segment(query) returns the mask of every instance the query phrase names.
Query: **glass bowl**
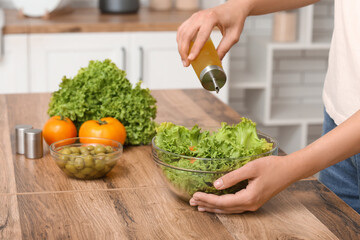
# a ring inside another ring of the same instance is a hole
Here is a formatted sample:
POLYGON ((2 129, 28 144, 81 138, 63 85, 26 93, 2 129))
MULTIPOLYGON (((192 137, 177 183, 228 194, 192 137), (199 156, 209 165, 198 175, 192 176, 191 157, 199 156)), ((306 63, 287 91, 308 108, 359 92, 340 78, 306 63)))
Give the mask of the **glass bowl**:
POLYGON ((169 188, 176 196, 186 201, 190 199, 195 192, 201 192, 210 193, 218 195, 235 193, 247 186, 247 180, 243 181, 227 189, 221 190, 217 190, 213 185, 214 181, 224 175, 244 165, 248 162, 255 159, 271 155, 278 155, 278 144, 276 140, 262 133, 258 133, 259 138, 264 138, 269 142, 273 143, 273 148, 269 151, 262 154, 236 158, 198 158, 172 153, 162 149, 156 146, 155 142, 156 136, 152 140, 152 153, 153 159, 157 166, 158 171, 169 188), (216 171, 206 171, 207 166, 211 166, 212 169, 216 168, 220 170, 216 171))
POLYGON ((67 176, 79 179, 94 179, 104 177, 114 167, 121 156, 123 152, 123 147, 121 143, 110 139, 85 137, 77 137, 75 138, 70 138, 55 142, 50 145, 50 153, 57 165, 67 176))

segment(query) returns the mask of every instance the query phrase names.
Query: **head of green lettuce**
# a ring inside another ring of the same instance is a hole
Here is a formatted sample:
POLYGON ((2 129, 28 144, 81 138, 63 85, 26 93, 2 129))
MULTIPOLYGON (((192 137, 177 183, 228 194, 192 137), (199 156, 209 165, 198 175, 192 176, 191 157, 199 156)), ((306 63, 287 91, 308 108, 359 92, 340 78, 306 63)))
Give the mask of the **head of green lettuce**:
POLYGON ((263 154, 270 153, 273 149, 273 143, 268 141, 264 138, 260 138, 257 133, 256 123, 247 118, 242 118, 238 124, 232 125, 223 122, 218 130, 214 132, 203 131, 196 125, 191 129, 169 122, 165 122, 159 125, 156 129, 157 132, 155 140, 155 145, 159 148, 168 152, 184 156, 199 158, 205 158, 218 159, 215 161, 189 161, 189 159, 175 158, 177 160, 167 159, 162 159, 171 165, 187 169, 210 171, 230 171, 240 167, 250 160, 254 159, 258 156, 263 154), (228 161, 231 159, 235 161, 228 161))
POLYGON ((71 78, 63 77, 59 90, 52 93, 48 111, 49 116, 61 115, 65 117, 69 117, 75 124, 79 128, 84 121, 91 120, 96 120, 105 117, 112 117, 117 119, 125 126, 127 133, 127 138, 125 144, 136 145, 150 143, 152 138, 155 134, 156 123, 154 121, 157 109, 155 98, 150 94, 150 90, 141 88, 141 82, 137 83, 134 87, 126 77, 125 71, 119 69, 112 61, 108 59, 103 61, 90 61, 88 66, 80 69, 75 77, 71 78))

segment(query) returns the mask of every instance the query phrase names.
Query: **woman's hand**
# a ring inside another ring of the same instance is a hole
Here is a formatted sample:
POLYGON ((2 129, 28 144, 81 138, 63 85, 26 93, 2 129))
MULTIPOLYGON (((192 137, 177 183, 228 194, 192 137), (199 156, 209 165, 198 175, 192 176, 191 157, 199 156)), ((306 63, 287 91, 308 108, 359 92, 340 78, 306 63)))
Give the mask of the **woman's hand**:
POLYGON ((190 206, 197 206, 199 211, 204 211, 218 213, 241 213, 247 211, 254 211, 258 209, 271 198, 298 179, 295 178, 296 174, 292 174, 291 160, 289 161, 287 156, 282 157, 276 156, 269 156, 263 158, 257 159, 236 170, 229 173, 214 182, 214 186, 219 190, 228 188, 236 184, 241 181, 248 179, 248 184, 246 188, 234 194, 229 194, 220 196, 198 192, 194 194, 190 201, 190 206))
POLYGON ((210 35, 215 26, 219 28, 223 36, 223 37, 217 49, 218 54, 221 60, 232 46, 238 41, 243 28, 245 20, 249 12, 249 8, 247 5, 247 1, 230 0, 226 3, 213 8, 200 11, 194 14, 178 28, 177 37, 178 49, 184 66, 189 66, 190 62, 196 58, 210 35), (190 53, 189 54, 190 42, 196 37, 195 41, 190 53))
POLYGON ((258 15, 270 13, 278 11, 299 8, 316 2, 320 0, 301 0, 295 1, 273 0, 228 0, 227 2, 214 8, 200 11, 194 14, 179 27, 177 35, 178 50, 185 67, 189 66, 190 62, 195 59, 206 42, 215 26, 219 28, 223 36, 223 37, 217 49, 218 54, 221 60, 229 50, 239 39, 247 16, 252 15, 258 15), (190 42, 195 38, 196 38, 190 53, 189 54, 190 42))

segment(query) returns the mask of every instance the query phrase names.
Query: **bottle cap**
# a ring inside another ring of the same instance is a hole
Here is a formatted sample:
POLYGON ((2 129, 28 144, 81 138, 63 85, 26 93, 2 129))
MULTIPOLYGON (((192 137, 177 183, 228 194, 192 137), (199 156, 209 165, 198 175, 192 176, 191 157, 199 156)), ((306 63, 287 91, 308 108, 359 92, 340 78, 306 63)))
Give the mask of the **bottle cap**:
POLYGON ((42 130, 40 129, 29 129, 25 131, 25 157, 34 159, 35 158, 41 158, 43 155, 43 141, 42 130))
POLYGON ((225 85, 226 81, 226 75, 223 69, 220 67, 216 65, 210 65, 203 69, 200 75, 200 80, 202 85, 206 90, 211 91, 215 91, 218 93, 221 88, 225 85))
POLYGON ((15 128, 15 143, 16 153, 20 154, 24 154, 25 152, 25 141, 24 134, 25 130, 30 129, 32 129, 32 126, 30 125, 16 125, 15 128))

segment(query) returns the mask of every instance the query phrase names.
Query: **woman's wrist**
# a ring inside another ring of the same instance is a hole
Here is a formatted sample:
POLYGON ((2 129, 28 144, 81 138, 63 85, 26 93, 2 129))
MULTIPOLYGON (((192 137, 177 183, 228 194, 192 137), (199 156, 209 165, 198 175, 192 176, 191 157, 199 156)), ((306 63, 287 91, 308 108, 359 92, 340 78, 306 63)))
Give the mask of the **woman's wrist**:
POLYGON ((332 164, 329 163, 333 162, 333 158, 329 153, 325 151, 326 147, 327 146, 323 146, 323 139, 319 139, 319 140, 309 145, 304 148, 290 154, 286 156, 290 166, 293 172, 293 176, 296 181, 313 175, 332 164))
POLYGON ((254 1, 252 0, 229 0, 224 4, 228 4, 231 10, 232 11, 241 12, 241 14, 247 16, 251 15, 252 10, 254 7, 254 1))

